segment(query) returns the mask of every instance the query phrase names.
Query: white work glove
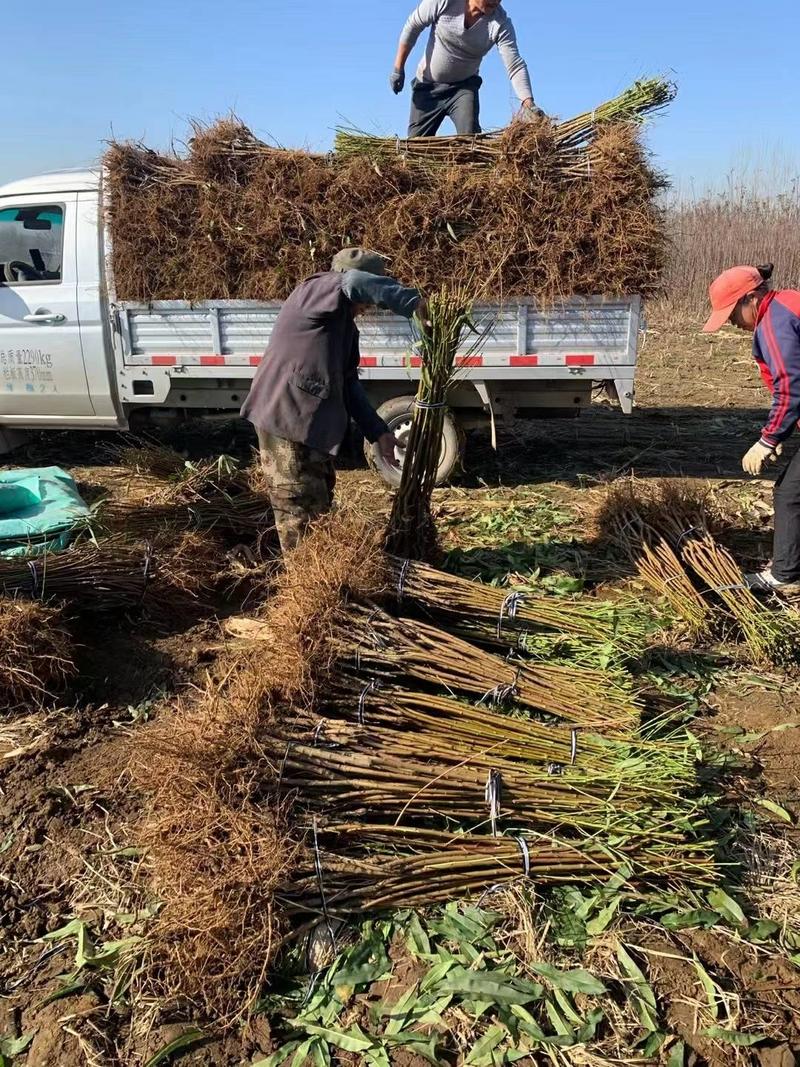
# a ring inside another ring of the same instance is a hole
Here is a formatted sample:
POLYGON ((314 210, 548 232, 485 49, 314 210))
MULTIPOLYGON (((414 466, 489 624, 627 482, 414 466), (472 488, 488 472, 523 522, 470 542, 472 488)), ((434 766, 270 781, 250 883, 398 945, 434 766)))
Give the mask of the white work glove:
POLYGON ((538 122, 548 117, 545 111, 539 107, 531 100, 522 104, 519 114, 519 118, 524 122, 538 122))
POLYGON ((405 71, 393 70, 389 77, 389 83, 392 90, 396 95, 400 94, 403 90, 405 83, 405 71))
POLYGON ((760 440, 750 448, 743 458, 742 465, 744 471, 753 476, 757 476, 761 474, 765 462, 776 463, 783 450, 783 446, 779 445, 775 447, 766 444, 760 440))
POLYGON ((400 464, 396 455, 396 450, 401 448, 400 443, 392 432, 382 434, 376 443, 380 454, 384 461, 389 465, 395 468, 399 468, 400 464))

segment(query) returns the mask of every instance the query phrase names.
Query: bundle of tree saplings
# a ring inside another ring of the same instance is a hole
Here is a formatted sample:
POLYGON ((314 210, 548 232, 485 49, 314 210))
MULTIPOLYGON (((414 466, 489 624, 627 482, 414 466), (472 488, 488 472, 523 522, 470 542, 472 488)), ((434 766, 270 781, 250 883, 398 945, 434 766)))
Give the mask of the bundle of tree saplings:
MULTIPOLYGON (((419 338, 416 346, 420 354, 420 381, 415 402, 412 423, 404 459, 400 485, 394 499, 386 540, 388 550, 409 559, 420 559, 430 554, 435 542, 435 532, 430 507, 440 460, 442 435, 448 395, 456 370, 456 357, 460 353, 463 336, 470 329, 480 337, 471 321, 472 301, 465 287, 452 290, 445 287, 431 295, 426 302, 421 319, 416 316, 419 338)), ((468 365, 471 349, 461 356, 468 365)))
POLYGON ((391 592, 401 612, 418 611, 429 617, 444 620, 469 630, 476 636, 491 639, 510 645, 518 644, 522 634, 534 637, 552 635, 596 645, 609 646, 625 657, 634 659, 644 650, 653 628, 648 616, 638 606, 628 602, 609 603, 589 598, 567 599, 538 595, 527 590, 498 587, 466 579, 437 569, 421 562, 389 557, 391 592))
POLYGON ((486 142, 469 138, 463 153, 438 137, 402 146, 393 138, 381 145, 342 135, 337 153, 320 155, 267 145, 233 116, 206 126, 194 123, 186 154, 160 153, 135 142, 112 143, 104 159, 114 275, 119 298, 128 301, 234 299, 283 300, 302 279, 325 267, 343 245, 365 245, 388 255, 394 275, 431 293, 442 284, 469 284, 475 277, 491 281, 490 299, 520 296, 557 300, 570 295, 649 293, 658 287, 666 253, 666 227, 659 195, 665 185, 641 142, 638 124, 643 113, 667 105, 673 89, 659 80, 634 87, 621 99, 560 126, 547 123, 516 123, 486 142), (418 165, 422 153, 442 153, 441 166, 418 165))
POLYGON ((155 890, 163 904, 155 934, 155 952, 170 989, 235 1011, 255 997, 279 947, 326 916, 341 918, 396 906, 423 906, 527 878, 543 887, 577 881, 603 883, 622 870, 632 884, 702 885, 715 881, 713 846, 699 799, 695 743, 687 736, 645 737, 639 727, 640 708, 625 673, 533 662, 522 654, 510 661, 428 622, 394 616, 375 602, 390 605, 383 531, 343 512, 323 519, 292 555, 262 616, 265 637, 226 656, 206 692, 167 722, 154 724, 138 752, 137 778, 147 802, 137 837, 146 847, 155 890))
MULTIPOLYGON (((336 153, 343 158, 362 157, 378 160, 395 157, 400 154, 410 162, 425 167, 447 166, 455 163, 494 166, 509 148, 507 131, 494 131, 478 134, 405 139, 371 136, 353 129, 339 128, 336 135, 336 153)), ((613 122, 641 122, 647 116, 668 107, 676 95, 676 86, 662 77, 639 80, 618 96, 590 111, 554 125, 555 140, 561 151, 561 166, 565 175, 584 176, 591 167, 591 143, 599 128, 613 122)))
MULTIPOLYGON (((357 717, 349 715, 344 707, 335 718, 327 704, 324 717, 312 712, 289 717, 261 736, 261 742, 279 778, 281 790, 297 792, 298 802, 321 817, 336 815, 386 822, 401 826, 430 821, 490 830, 494 836, 518 828, 560 833, 569 839, 580 833, 661 826, 668 813, 702 824, 688 794, 697 788, 695 756, 685 739, 654 748, 592 737, 574 728, 568 730, 518 720, 514 723, 526 741, 529 733, 540 749, 535 759, 502 754, 509 740, 502 715, 473 720, 475 728, 468 741, 447 735, 439 726, 409 725, 398 715, 394 722, 372 716, 359 696, 357 717)), ((451 702, 457 720, 460 705, 451 702)), ((464 717, 475 713, 467 705, 464 717)))
POLYGON ((597 670, 533 662, 521 654, 514 658, 498 656, 449 632, 420 621, 397 619, 378 609, 353 604, 333 628, 333 646, 341 663, 354 666, 365 680, 387 677, 408 678, 445 691, 466 694, 491 707, 519 706, 577 726, 611 732, 626 732, 637 728, 641 709, 633 696, 629 677, 623 671, 597 670))
POLYGON ((680 480, 656 480, 649 483, 628 479, 614 484, 605 494, 595 515, 596 533, 605 540, 610 540, 636 564, 640 578, 656 593, 662 596, 695 637, 708 636, 714 627, 731 632, 731 624, 744 642, 753 661, 760 664, 795 662, 800 646, 800 623, 794 614, 782 608, 777 610, 756 598, 748 588, 744 574, 731 555, 715 538, 724 528, 724 520, 708 488, 680 480))

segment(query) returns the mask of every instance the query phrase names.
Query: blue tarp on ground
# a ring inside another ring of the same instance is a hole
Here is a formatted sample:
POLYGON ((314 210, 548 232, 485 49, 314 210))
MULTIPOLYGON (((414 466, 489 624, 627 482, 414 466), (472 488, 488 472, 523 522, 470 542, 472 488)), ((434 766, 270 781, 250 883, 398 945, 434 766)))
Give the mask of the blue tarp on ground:
POLYGON ((67 547, 75 532, 87 523, 91 511, 80 496, 74 481, 69 474, 59 467, 46 467, 0 471, 0 555, 15 556, 35 554, 67 547))

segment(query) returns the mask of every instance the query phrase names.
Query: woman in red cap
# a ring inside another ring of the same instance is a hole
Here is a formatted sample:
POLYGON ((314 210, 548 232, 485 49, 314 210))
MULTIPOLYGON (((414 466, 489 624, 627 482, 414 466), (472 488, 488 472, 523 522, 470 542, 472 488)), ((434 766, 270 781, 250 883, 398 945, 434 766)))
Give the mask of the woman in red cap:
MULTIPOLYGON (((784 443, 794 431, 800 419, 800 290, 773 291, 768 284, 774 267, 770 264, 762 267, 735 267, 723 273, 710 286, 710 295, 713 312, 704 328, 705 332, 714 332, 729 322, 740 329, 754 333, 753 352, 763 379, 773 397, 770 415, 760 437, 742 459, 745 472, 757 477, 767 461, 776 462, 784 443)), ((793 594, 800 593, 800 455, 799 451, 778 477, 774 491, 775 516, 773 561, 771 567, 759 574, 747 576, 752 588, 793 594)))

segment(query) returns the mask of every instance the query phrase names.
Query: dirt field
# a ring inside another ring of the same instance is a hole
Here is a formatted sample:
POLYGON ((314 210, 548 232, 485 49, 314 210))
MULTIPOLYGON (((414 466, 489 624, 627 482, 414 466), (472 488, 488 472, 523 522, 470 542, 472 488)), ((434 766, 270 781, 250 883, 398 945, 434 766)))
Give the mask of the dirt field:
MULTIPOLYGON (((119 963, 118 941, 145 936, 153 907, 138 875, 142 857, 133 829, 141 802, 130 786, 127 764, 147 722, 170 715, 176 698, 202 683, 219 650, 229 642, 224 620, 247 612, 248 585, 173 617, 147 610, 79 624, 78 676, 60 709, 18 715, 0 726, 0 871, 4 905, 0 922, 0 1036, 32 1039, 15 1057, 0 1044, 0 1061, 40 1067, 74 1067, 181 1063, 222 1067, 256 1063, 276 1050, 270 1011, 223 1037, 182 1003, 162 1005, 137 994, 139 973, 129 974, 132 993, 120 1007, 109 993, 106 977, 119 963), (75 937, 46 938, 79 917, 92 941, 77 960, 75 937), (206 1036, 169 1052, 170 1043, 197 1024, 206 1036), (62 994, 67 974, 71 996, 62 994)), ((602 404, 575 422, 546 422, 505 432, 496 455, 479 436, 470 440, 465 474, 456 485, 436 492, 437 515, 449 566, 490 580, 517 573, 558 591, 582 586, 610 591, 635 588, 628 564, 598 546, 589 523, 593 502, 604 485, 630 472, 643 479, 677 475, 709 481, 734 507, 738 519, 725 540, 747 567, 769 559, 770 489, 768 481, 743 480, 739 459, 761 430, 768 403, 745 343, 732 336, 710 339, 672 323, 663 312, 651 314, 638 383, 638 410, 629 420, 602 404)), ((635 935, 663 1016, 686 1049, 678 1061, 674 1045, 646 1054, 640 1049, 542 1055, 541 1063, 600 1065, 608 1063, 784 1067, 800 1062, 800 973, 781 952, 714 929, 686 929, 670 937, 642 924, 635 935), (762 1037, 753 1047, 709 1038, 695 960, 701 960, 743 1020, 758 1018, 762 1037)), ((726 650, 677 649, 660 674, 695 701, 694 730, 703 742, 742 761, 737 787, 756 817, 780 810, 787 814, 758 825, 780 855, 768 875, 775 917, 791 895, 800 793, 800 683, 785 675, 754 671, 730 658, 726 650), (779 808, 757 807, 759 798, 779 808)), ((56 434, 39 438, 14 458, 14 465, 59 463, 71 470, 88 500, 126 492, 108 452, 109 439, 56 434)), ((349 469, 340 472, 340 494, 366 508, 384 509, 389 492, 365 470, 349 469)), ((214 449, 246 456, 250 441, 239 426, 204 442, 190 437, 178 441, 194 457, 214 449)), ((400 960, 394 983, 406 989, 420 978, 413 961, 400 960)), ((409 1067, 426 1059, 399 1051, 391 1062, 409 1067)), ((356 1055, 341 1052, 341 1063, 365 1062, 356 1055)))

